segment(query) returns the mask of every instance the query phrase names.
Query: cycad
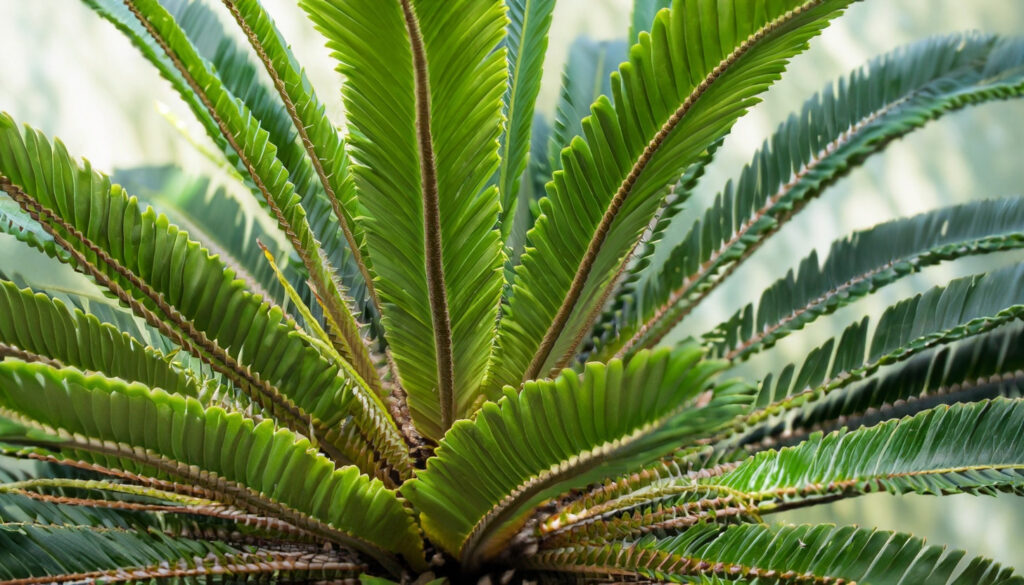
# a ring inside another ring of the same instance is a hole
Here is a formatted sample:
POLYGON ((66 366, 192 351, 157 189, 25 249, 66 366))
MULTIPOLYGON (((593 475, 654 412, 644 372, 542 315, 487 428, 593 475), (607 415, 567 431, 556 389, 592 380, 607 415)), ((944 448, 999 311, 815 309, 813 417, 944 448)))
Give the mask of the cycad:
POLYGON ((821 30, 854 0, 687 0, 638 2, 627 45, 581 41, 573 50, 553 127, 533 112, 554 0, 299 0, 339 63, 348 128, 341 134, 258 0, 222 0, 250 48, 222 29, 211 6, 191 0, 83 0, 127 35, 177 90, 220 150, 222 166, 265 207, 255 218, 223 191, 167 168, 123 172, 120 186, 39 133, 0 116, 0 229, 86 275, 110 295, 110 304, 32 286, 11 273, 0 284, 0 407, 3 448, 0 493, 0 583, 195 580, 401 581, 506 579, 712 583, 1023 583, 1009 570, 905 535, 859 528, 771 524, 771 513, 877 491, 932 494, 1018 492, 1024 489, 1024 404, 1019 400, 1024 350, 1016 320, 1024 311, 1024 267, 1015 266, 952 281, 888 308, 872 329, 866 317, 795 364, 744 381, 724 372, 815 319, 920 268, 960 257, 1020 248, 1024 242, 1024 203, 1019 199, 982 201, 884 224, 836 242, 823 264, 813 253, 734 318, 668 348, 657 344, 787 220, 855 165, 912 130, 955 109, 1024 92, 1024 41, 976 34, 931 39, 879 58, 813 97, 787 121, 682 239, 668 230, 731 127, 821 30), (654 250, 668 246, 668 262, 652 263, 654 250), (166 212, 161 215, 133 195, 141 194, 166 212))

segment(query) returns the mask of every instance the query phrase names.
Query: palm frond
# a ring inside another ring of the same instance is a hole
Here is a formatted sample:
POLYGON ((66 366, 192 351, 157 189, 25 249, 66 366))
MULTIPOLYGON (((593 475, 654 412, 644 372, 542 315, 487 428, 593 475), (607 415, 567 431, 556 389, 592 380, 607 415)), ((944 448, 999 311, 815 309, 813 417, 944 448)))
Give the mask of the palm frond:
POLYGON ((1011 325, 979 336, 957 347, 944 346, 918 355, 844 392, 836 393, 760 428, 758 432, 744 437, 744 449, 752 450, 778 444, 796 444, 816 429, 831 431, 846 426, 853 428, 876 423, 893 417, 910 415, 938 404, 1000 397, 1020 398, 1024 389, 1024 339, 1019 325, 1011 325))
POLYGON ((500 160, 498 179, 502 218, 500 224, 503 241, 507 241, 513 228, 515 215, 519 205, 520 184, 530 156, 543 157, 545 153, 531 149, 531 132, 533 127, 535 102, 540 89, 544 56, 547 50, 548 34, 556 0, 506 0, 509 19, 505 43, 507 53, 509 81, 504 100, 505 130, 501 137, 500 160))
POLYGON ((792 271, 765 290, 757 305, 750 304, 703 336, 712 348, 711 355, 730 360, 742 360, 757 352, 770 347, 779 339, 891 282, 927 266, 962 257, 1014 249, 1024 246, 1024 198, 1011 198, 976 202, 937 210, 879 225, 833 243, 824 264, 819 265, 816 252, 802 260, 795 275, 792 271))
POLYGON ((837 342, 835 337, 809 353, 799 370, 792 364, 784 368, 777 378, 770 375, 762 382, 754 410, 737 425, 738 432, 822 399, 868 377, 882 366, 903 361, 928 349, 989 331, 1020 317, 1024 312, 1024 265, 1017 265, 987 274, 956 279, 944 287, 937 287, 891 306, 881 316, 869 343, 867 318, 848 327, 837 342))
POLYGON ((869 583, 877 585, 897 585, 903 583, 927 583, 931 585, 1019 585, 1024 579, 988 559, 978 558, 967 560, 964 552, 926 544, 922 539, 899 533, 834 525, 769 526, 751 524, 719 530, 712 527, 691 530, 677 537, 664 539, 647 538, 635 543, 620 543, 602 546, 573 548, 543 553, 524 562, 530 568, 580 574, 590 578, 614 576, 641 576, 656 581, 713 583, 715 578, 750 583, 804 583, 814 585, 869 583))
POLYGON ((16 192, 37 211, 48 214, 44 227, 71 238, 64 250, 76 253, 75 266, 120 291, 118 298, 168 337, 224 375, 256 401, 271 410, 299 432, 309 433, 311 428, 324 445, 337 447, 339 455, 359 463, 368 471, 385 477, 393 468, 401 477, 411 475, 411 463, 401 435, 380 400, 340 363, 326 361, 279 308, 268 306, 258 297, 244 290, 244 285, 225 265, 152 209, 145 208, 85 162, 79 167, 59 141, 52 145, 40 134, 27 128, 23 136, 9 116, 0 117, 0 178, 9 178, 12 186, 3 190, 16 192), (356 425, 341 426, 348 416, 353 416, 356 425), (376 450, 366 448, 366 441, 375 442, 376 450))
POLYGON ((742 411, 746 403, 746 388, 727 384, 714 393, 703 394, 721 363, 700 360, 701 350, 691 345, 672 352, 665 350, 641 355, 626 365, 615 360, 607 365, 590 363, 581 378, 569 370, 556 380, 527 383, 519 394, 510 390, 498 403, 486 403, 473 421, 459 421, 445 437, 424 471, 402 487, 402 493, 420 509, 422 526, 432 540, 473 567, 498 555, 523 525, 526 516, 539 502, 594 481, 613 470, 626 471, 722 424, 731 413, 742 411))
POLYGON ((487 387, 494 389, 545 376, 568 361, 590 328, 621 267, 660 206, 666 188, 707 152, 708 145, 719 139, 777 77, 789 59, 804 49, 809 41, 849 4, 849 0, 782 2, 753 13, 747 2, 729 2, 720 10, 717 1, 695 0, 676 3, 672 11, 660 12, 650 35, 643 35, 611 82, 616 104, 600 97, 583 123, 585 138, 578 137, 561 153, 562 165, 549 188, 549 198, 541 203, 542 215, 528 235, 528 248, 516 270, 515 282, 499 327, 497 359, 490 370, 487 387))
MULTIPOLYGON (((337 230, 338 220, 304 148, 297 141, 297 133, 285 105, 261 82, 257 67, 252 63, 244 46, 222 28, 219 17, 204 3, 191 0, 175 0, 163 4, 203 59, 208 62, 211 74, 223 84, 223 89, 238 99, 237 105, 247 118, 250 114, 267 133, 267 138, 277 149, 276 156, 287 170, 289 180, 299 196, 313 234, 345 285, 347 294, 353 299, 366 322, 373 324, 371 333, 378 334, 379 317, 358 265, 349 248, 342 232, 337 230)), ((157 41, 136 18, 121 0, 84 0, 89 6, 123 32, 173 87, 201 123, 230 166, 236 170, 259 201, 265 205, 262 193, 249 177, 247 168, 203 103, 203 91, 195 91, 157 41)), ((298 259, 291 268, 300 275, 296 287, 311 306, 318 302, 306 285, 308 270, 298 259)), ((335 160, 337 179, 342 198, 352 190, 343 188, 345 159, 335 160)), ((313 115, 314 105, 297 98, 293 103, 307 104, 302 113, 313 115)), ((318 139, 331 140, 321 125, 314 133, 318 139)), ((256 31, 264 29, 256 22, 256 31)))
POLYGON ((701 524, 734 523, 740 520, 755 521, 763 515, 879 491, 941 495, 958 493, 991 494, 1001 492, 1024 493, 1024 432, 1024 402, 998 400, 951 406, 941 406, 906 419, 890 421, 871 428, 814 435, 796 447, 758 453, 733 468, 722 468, 704 473, 666 477, 580 511, 555 513, 543 522, 541 548, 561 548, 637 537, 651 533, 677 533, 701 524))
POLYGON ((664 266, 645 283, 642 305, 624 319, 621 355, 655 344, 694 308, 700 301, 788 219, 859 163, 900 137, 952 111, 980 102, 1018 97, 1024 90, 1024 42, 979 35, 955 35, 919 42, 877 59, 808 100, 799 113, 792 115, 763 146, 735 183, 730 181, 707 212, 672 251, 664 266))
MULTIPOLYGON (((365 240, 353 218, 359 211, 347 153, 336 129, 327 116, 311 85, 273 21, 258 0, 223 0, 249 41, 271 78, 304 150, 334 214, 334 220, 341 229, 351 260, 338 265, 354 264, 359 273, 342 279, 349 287, 349 294, 353 294, 352 288, 357 288, 354 295, 364 314, 369 313, 371 320, 379 317, 380 308, 373 282, 363 257, 365 253, 365 240)), ((311 220, 311 227, 319 241, 336 230, 332 229, 331 222, 311 220)), ((287 164, 298 157, 281 157, 291 176, 297 174, 293 169, 299 163, 287 164)), ((329 258, 333 258, 332 250, 324 248, 329 258)), ((303 204, 307 205, 307 197, 303 197, 303 204)))
POLYGON ((340 4, 317 0, 301 3, 318 29, 324 34, 346 80, 343 95, 352 131, 348 141, 353 159, 357 196, 366 213, 358 219, 366 234, 370 263, 384 309, 384 327, 416 427, 429 438, 439 439, 448 425, 441 419, 466 417, 476 399, 489 355, 501 288, 501 241, 496 225, 499 209, 497 188, 486 186, 497 170, 502 101, 508 75, 501 42, 507 22, 501 2, 414 2, 404 11, 402 3, 365 0, 340 4), (414 49, 422 42, 426 70, 414 67, 414 49), (406 21, 414 23, 422 35, 415 44, 406 21), (436 183, 437 215, 429 203, 436 183), (440 226, 426 224, 439 214, 440 226), (446 319, 450 324, 450 336, 444 335, 446 319))
MULTIPOLYGON (((245 282, 249 291, 279 305, 295 317, 298 313, 288 305, 285 294, 271 269, 264 260, 256 240, 272 247, 278 256, 285 252, 287 244, 277 233, 276 226, 266 217, 253 213, 224 185, 202 176, 189 177, 174 165, 117 168, 111 175, 111 179, 166 216, 222 260, 245 282)), ((304 293, 305 300, 315 306, 304 278, 294 278, 292 285, 304 293)))
POLYGON ((133 0, 126 5, 171 61, 189 87, 198 97, 218 127, 225 141, 237 155, 248 177, 273 213, 280 230, 285 234, 306 268, 335 340, 336 349, 351 362, 361 377, 375 389, 380 383, 378 375, 360 335, 357 325, 342 296, 330 265, 325 260, 324 253, 311 230, 307 215, 283 165, 277 157, 277 149, 269 140, 269 136, 225 87, 204 61, 172 16, 155 0, 133 0))
POLYGON ((744 493, 757 503, 763 513, 819 501, 877 491, 939 495, 955 493, 991 494, 1001 491, 1021 493, 1024 485, 1024 401, 997 399, 950 406, 942 405, 909 418, 888 421, 879 425, 850 432, 838 431, 827 435, 815 434, 798 446, 759 453, 728 473, 701 481, 707 485, 744 493))
POLYGON ((100 323, 97 318, 69 308, 60 301, 41 294, 34 294, 28 289, 20 289, 13 283, 0 279, 0 312, 7 317, 0 322, 0 342, 80 369, 101 372, 109 376, 142 383, 174 393, 192 396, 199 395, 198 381, 170 362, 171 358, 144 345, 110 325, 100 323))
POLYGON ((229 413, 219 408, 204 408, 198 401, 101 376, 84 376, 76 371, 11 361, 0 363, 0 411, 22 424, 59 435, 59 447, 74 458, 95 459, 112 467, 189 480, 217 493, 222 501, 283 519, 318 536, 352 547, 394 567, 393 551, 403 555, 410 564, 421 562, 421 545, 413 521, 395 495, 379 481, 360 474, 355 467, 336 469, 329 459, 314 453, 308 440, 298 439, 293 432, 276 429, 269 420, 257 425, 237 413, 229 413), (228 443, 233 449, 218 448, 228 443))

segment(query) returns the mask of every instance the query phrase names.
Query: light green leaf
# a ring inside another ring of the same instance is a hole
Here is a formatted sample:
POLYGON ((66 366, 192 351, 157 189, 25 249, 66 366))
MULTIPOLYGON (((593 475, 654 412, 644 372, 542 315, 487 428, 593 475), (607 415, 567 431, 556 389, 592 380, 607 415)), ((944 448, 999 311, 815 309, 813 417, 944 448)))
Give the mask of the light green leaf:
POLYGON ((642 35, 611 81, 615 103, 600 97, 583 123, 584 137, 577 137, 561 155, 562 164, 540 205, 543 214, 529 233, 527 250, 516 270, 515 282, 499 327, 498 350, 486 384, 491 392, 505 385, 519 386, 525 379, 542 378, 569 361, 597 317, 624 263, 661 205, 667 187, 672 184, 717 141, 779 75, 790 58, 800 52, 851 0, 786 1, 765 5, 765 10, 749 11, 750 2, 726 1, 722 10, 725 20, 719 20, 718 0, 677 1, 672 11, 661 11, 650 35, 642 35))
POLYGON ((472 421, 460 421, 448 432, 424 471, 402 487, 402 493, 419 508, 422 524, 431 540, 472 566, 496 556, 539 502, 617 472, 625 472, 718 427, 731 412, 741 411, 746 401, 745 389, 727 385, 718 390, 716 397, 697 400, 721 366, 720 362, 701 361, 701 352, 694 345, 677 350, 640 354, 630 363, 589 364, 581 377, 569 370, 554 381, 529 382, 518 394, 509 389, 499 402, 485 404, 472 421))
MULTIPOLYGON (((416 121, 417 97, 411 43, 400 1, 359 0, 342 3, 306 0, 301 3, 318 29, 325 35, 347 83, 342 92, 352 130, 348 142, 353 159, 357 196, 366 213, 357 219, 366 234, 369 257, 384 311, 384 328, 417 429, 435 441, 443 435, 442 410, 445 348, 437 349, 435 335, 440 312, 432 309, 425 264, 429 250, 425 249, 424 186, 420 158, 416 121)), ((440 213, 441 257, 450 323, 454 376, 454 418, 466 417, 477 398, 490 352, 501 289, 501 241, 496 225, 499 207, 497 188, 485 186, 497 170, 502 98, 508 77, 503 49, 498 49, 507 23, 498 0, 443 2, 424 0, 411 3, 423 37, 430 89, 430 139, 434 151, 440 213)))
POLYGON ((93 452, 118 467, 186 480, 233 498, 237 503, 284 520, 389 563, 391 551, 402 554, 409 563, 418 564, 422 561, 421 543, 411 515, 380 481, 361 475, 355 467, 336 468, 331 461, 315 452, 307 439, 298 439, 292 431, 276 429, 270 420, 257 424, 238 413, 229 413, 219 408, 205 408, 195 400, 99 376, 85 376, 73 370, 57 370, 46 366, 11 361, 0 363, 0 410, 7 416, 17 416, 18 422, 44 430, 57 430, 73 457, 89 457, 93 452))
POLYGON ((196 380, 171 364, 169 357, 141 344, 136 340, 111 325, 101 323, 93 316, 71 310, 60 301, 27 289, 20 290, 11 282, 0 280, 0 322, 0 342, 36 354, 57 360, 61 363, 81 369, 101 372, 109 376, 142 383, 174 393, 196 396, 199 392, 196 380))

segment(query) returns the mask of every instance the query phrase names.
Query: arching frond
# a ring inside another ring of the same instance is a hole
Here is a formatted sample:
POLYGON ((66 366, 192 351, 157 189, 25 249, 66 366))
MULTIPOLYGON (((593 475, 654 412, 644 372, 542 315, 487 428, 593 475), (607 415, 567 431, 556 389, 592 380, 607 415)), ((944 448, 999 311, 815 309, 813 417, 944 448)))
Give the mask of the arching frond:
MULTIPOLYGON (((210 65, 210 75, 223 85, 223 89, 238 100, 229 106, 240 109, 247 118, 250 114, 267 134, 267 140, 277 148, 276 155, 300 199, 311 230, 342 279, 348 293, 356 302, 368 323, 377 318, 360 270, 350 252, 329 200, 304 149, 296 140, 296 130, 285 106, 264 84, 244 45, 222 28, 219 17, 203 2, 177 0, 164 6, 194 46, 195 52, 210 65)), ((135 17, 122 0, 84 0, 89 6, 121 30, 171 84, 204 127, 207 134, 242 178, 250 177, 247 168, 202 101, 209 85, 195 90, 153 36, 135 17)), ((346 161, 338 158, 335 166, 328 166, 337 173, 334 179, 338 185, 345 185, 346 161)), ((310 305, 317 301, 305 284, 306 277, 299 279, 299 288, 310 305)), ((250 178, 246 183, 259 201, 265 204, 264 196, 250 178)), ((317 131, 309 131, 324 141, 324 150, 330 138, 319 125, 317 131)), ((303 113, 315 112, 315 104, 298 99, 292 101, 307 105, 303 113)), ((306 274, 309 268, 297 261, 296 272, 306 274)), ((342 198, 347 194, 343 187, 338 187, 342 198)), ((192 69, 197 68, 199 62, 191 62, 192 69)), ((255 30, 264 30, 254 22, 255 30)), ((222 110, 221 116, 231 114, 222 110)))
POLYGON ((1024 246, 1024 197, 964 204, 882 224, 833 243, 824 264, 819 265, 816 252, 802 260, 795 276, 792 271, 765 290, 756 306, 749 304, 703 337, 712 347, 712 355, 732 360, 743 359, 774 344, 777 340, 891 282, 926 266, 967 256, 1013 249, 1024 246))
POLYGON ((543 213, 529 233, 527 250, 516 270, 515 283, 499 327, 497 357, 487 379, 490 390, 542 377, 568 362, 593 323, 623 263, 661 205, 664 191, 693 163, 700 159, 777 77, 789 59, 795 55, 851 1, 847 0, 791 1, 758 5, 757 11, 749 2, 726 2, 720 9, 718 0, 677 1, 672 10, 660 12, 650 35, 643 35, 611 82, 615 103, 599 98, 583 123, 584 137, 576 137, 561 155, 562 165, 540 206, 543 213))
POLYGON ((745 494, 764 512, 875 491, 940 495, 955 493, 991 494, 998 491, 1023 492, 1024 485, 1024 402, 1017 400, 997 400, 937 407, 910 418, 889 421, 876 426, 849 432, 840 431, 826 435, 816 434, 798 446, 759 453, 728 473, 701 481, 713 488, 718 486, 745 494))
POLYGON ((827 432, 846 426, 853 428, 882 421, 892 417, 910 415, 940 403, 964 402, 1002 396, 1019 399, 1024 391, 1024 337, 1018 324, 976 337, 956 347, 947 346, 925 352, 858 385, 797 410, 748 436, 744 440, 746 450, 779 444, 796 444, 817 428, 827 432))
POLYGON ((26 425, 58 434, 60 450, 118 468, 188 480, 219 494, 221 501, 277 517, 328 540, 334 540, 394 566, 388 554, 395 551, 414 564, 421 562, 421 545, 411 515, 404 510, 398 499, 379 482, 360 474, 355 467, 336 469, 330 460, 311 451, 311 443, 266 421, 257 425, 237 413, 228 413, 219 408, 203 408, 198 401, 98 376, 84 376, 75 371, 13 361, 0 363, 0 411, 26 425))
POLYGON ((432 540, 473 567, 499 554, 538 502, 592 482, 615 470, 626 471, 717 427, 746 404, 745 389, 728 384, 712 394, 704 392, 721 363, 700 360, 700 350, 692 346, 671 352, 666 350, 640 355, 629 363, 589 364, 582 377, 568 370, 555 381, 530 382, 518 393, 509 390, 499 402, 485 404, 473 421, 459 421, 442 441, 424 472, 402 487, 402 493, 420 509, 423 527, 432 540))
POLYGON ((681 241, 658 274, 647 281, 640 305, 625 320, 621 354, 654 345, 687 315, 698 302, 786 220, 853 167, 898 138, 951 111, 980 102, 1017 97, 1024 91, 1024 43, 1018 40, 1000 40, 990 36, 956 35, 924 41, 881 57, 810 99, 777 130, 735 181, 728 183, 714 204, 681 241))
MULTIPOLYGON (((336 240, 338 231, 343 235, 348 257, 334 260, 339 269, 354 265, 356 274, 342 274, 344 283, 369 322, 379 320, 379 303, 370 273, 366 265, 364 237, 353 217, 359 213, 348 157, 337 130, 328 118, 310 83, 269 15, 258 0, 224 0, 224 4, 235 19, 268 73, 283 104, 305 154, 333 214, 310 212, 312 229, 319 240, 326 238, 336 240)), ((281 159, 292 176, 297 175, 295 168, 303 169, 305 158, 292 154, 281 159)), ((304 195, 302 204, 314 209, 319 200, 304 195)), ((333 260, 338 251, 324 246, 325 253, 333 260)), ((297 190, 300 194, 315 189, 297 190)))
POLYGON ((165 536, 158 532, 140 533, 111 530, 93 530, 77 527, 40 526, 29 524, 0 525, 0 584, 18 584, 39 582, 64 583, 99 581, 107 583, 132 582, 143 580, 175 579, 188 583, 201 583, 217 576, 229 576, 240 581, 255 580, 271 576, 295 579, 328 578, 353 578, 367 567, 338 554, 268 550, 254 553, 221 544, 165 536))
POLYGON ((20 289, 11 282, 0 280, 0 313, 5 316, 0 322, 0 343, 83 370, 102 372, 108 376, 141 383, 173 393, 194 396, 199 394, 198 382, 170 362, 170 357, 143 345, 138 341, 90 315, 71 310, 60 301, 41 294, 34 294, 28 289, 20 289))
POLYGON ((1024 579, 988 559, 978 558, 967 560, 964 552, 926 544, 924 540, 904 534, 853 527, 836 527, 831 525, 773 526, 751 524, 719 530, 711 527, 691 530, 675 538, 661 539, 647 538, 638 542, 574 548, 542 554, 522 563, 531 568, 581 574, 590 578, 643 576, 658 582, 673 581, 715 583, 714 578, 753 583, 827 585, 869 583, 876 585, 896 585, 904 583, 927 583, 931 585, 1019 585, 1024 579))
POLYGON ((69 156, 61 142, 51 145, 41 134, 27 128, 23 135, 9 116, 0 116, 0 176, 12 181, 4 190, 18 192, 22 204, 31 206, 47 228, 67 239, 66 251, 82 255, 75 265, 123 292, 117 297, 165 334, 220 373, 298 432, 315 434, 322 443, 374 473, 385 476, 393 469, 401 476, 411 474, 411 465, 402 436, 379 400, 363 385, 345 362, 331 363, 306 341, 290 319, 249 292, 219 260, 150 208, 145 208, 84 161, 81 166, 69 156), (349 415, 354 416, 355 425, 341 426, 349 415), (377 451, 365 450, 369 440, 377 451))
POLYGON ((509 82, 504 98, 504 112, 506 119, 506 128, 501 138, 500 163, 498 174, 498 183, 501 205, 501 215, 500 226, 503 240, 507 242, 514 224, 516 211, 519 206, 520 182, 530 156, 543 157, 546 153, 531 149, 531 132, 534 122, 534 107, 540 90, 543 62, 548 43, 548 34, 556 0, 507 0, 509 23, 504 44, 507 52, 509 82))
POLYGON ((204 61, 172 16, 155 0, 132 0, 125 4, 173 64, 190 89, 195 93, 217 126, 223 138, 235 153, 245 170, 245 174, 273 213, 279 228, 286 236, 308 272, 318 301, 322 306, 338 352, 350 361, 361 377, 374 388, 381 382, 360 335, 357 325, 347 306, 322 249, 311 229, 307 214, 285 168, 277 157, 277 149, 269 140, 269 135, 225 87, 204 61))
MULTIPOLYGON (((232 193, 226 185, 219 184, 207 177, 187 175, 174 165, 133 167, 115 170, 111 175, 112 182, 118 183, 145 203, 151 205, 217 256, 245 282, 248 290, 278 304, 297 317, 297 312, 288 305, 285 295, 272 270, 264 260, 257 241, 269 246, 279 255, 287 249, 287 243, 277 235, 276 226, 267 218, 258 216, 232 193)), ((295 277, 292 284, 305 292, 307 298, 311 295, 304 279, 295 277)))
POLYGON ((542 524, 542 548, 557 548, 632 538, 651 533, 678 533, 697 525, 756 520, 766 514, 880 491, 942 495, 958 493, 991 494, 999 492, 1024 493, 1024 433, 1024 402, 999 400, 936 408, 908 418, 850 432, 843 430, 824 436, 817 433, 796 447, 762 452, 743 461, 739 466, 659 479, 578 511, 557 513, 542 524))
POLYGON ((777 416, 815 402, 871 375, 881 366, 905 360, 930 348, 983 333, 1020 317, 1024 311, 1024 265, 1017 265, 984 275, 961 278, 952 281, 945 287, 937 287, 889 307, 881 317, 869 343, 867 318, 849 326, 838 340, 832 339, 810 353, 798 371, 792 364, 783 369, 778 378, 766 377, 759 391, 755 409, 743 418, 735 429, 739 432, 777 416))

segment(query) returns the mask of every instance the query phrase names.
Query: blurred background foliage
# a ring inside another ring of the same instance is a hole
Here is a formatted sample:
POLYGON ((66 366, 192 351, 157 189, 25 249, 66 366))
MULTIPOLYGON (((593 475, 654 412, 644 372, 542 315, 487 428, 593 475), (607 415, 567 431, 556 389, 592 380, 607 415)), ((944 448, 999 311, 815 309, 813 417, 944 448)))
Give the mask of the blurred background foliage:
MULTIPOLYGON (((195 147, 208 145, 204 134, 169 87, 117 31, 74 0, 0 0, 0 19, 6 27, 2 39, 0 109, 65 141, 70 151, 87 157, 99 168, 108 171, 143 165, 175 165, 192 175, 207 175, 235 190, 234 183, 195 147)), ((879 222, 967 200, 1024 194, 1024 103, 1016 102, 975 107, 946 118, 891 146, 884 155, 870 160, 813 203, 773 239, 675 333, 679 338, 712 327, 790 268, 814 246, 823 254, 832 240, 879 222)), ((792 62, 789 75, 770 92, 765 102, 738 123, 710 170, 688 210, 677 218, 675 234, 681 235, 699 211, 742 166, 781 120, 825 84, 879 54, 925 36, 975 29, 1009 35, 1024 33, 1024 0, 869 0, 856 5, 812 45, 811 51, 792 62)), ((854 523, 908 531, 1024 568, 1024 549, 1018 544, 1019 526, 1024 525, 1024 505, 1015 496, 934 498, 878 495, 786 515, 785 521, 854 523)), ((572 41, 581 34, 600 40, 626 37, 632 0, 558 0, 539 111, 552 119, 562 69, 572 41)), ((949 278, 983 271, 987 262, 1006 263, 1007 257, 983 260, 970 258, 927 270, 888 288, 781 342, 777 350, 745 366, 749 373, 778 369, 783 358, 791 361, 854 319, 949 278)), ((264 0, 307 69, 336 122, 344 123, 337 91, 341 84, 323 44, 291 0, 264 0)), ((98 290, 58 265, 0 235, 0 274, 29 275, 34 283, 83 292, 103 303, 98 290)))

